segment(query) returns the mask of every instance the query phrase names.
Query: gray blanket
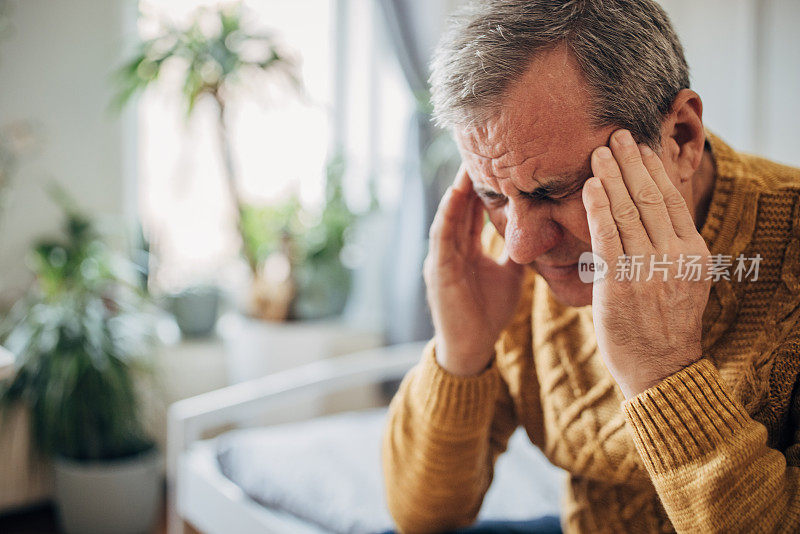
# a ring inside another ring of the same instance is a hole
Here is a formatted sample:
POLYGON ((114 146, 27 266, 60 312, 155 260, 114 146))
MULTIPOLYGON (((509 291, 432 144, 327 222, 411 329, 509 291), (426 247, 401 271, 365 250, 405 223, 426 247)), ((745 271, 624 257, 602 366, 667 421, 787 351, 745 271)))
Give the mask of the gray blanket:
MULTIPOLYGON (((386 505, 381 468, 380 445, 386 409, 344 413, 304 422, 233 431, 218 438, 217 458, 222 472, 250 497, 264 506, 283 510, 332 532, 343 533, 374 533, 392 528, 392 521, 386 505)), ((510 440, 509 448, 498 460, 493 483, 484 501, 479 519, 520 520, 558 514, 562 494, 563 471, 552 466, 530 442, 522 429, 518 429, 510 440)))

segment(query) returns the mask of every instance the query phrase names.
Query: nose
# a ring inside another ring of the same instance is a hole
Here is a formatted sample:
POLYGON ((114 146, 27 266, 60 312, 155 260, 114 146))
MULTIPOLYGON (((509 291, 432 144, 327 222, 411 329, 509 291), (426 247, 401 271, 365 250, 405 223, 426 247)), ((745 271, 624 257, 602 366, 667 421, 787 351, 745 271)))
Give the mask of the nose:
POLYGON ((530 264, 539 256, 554 247, 563 238, 563 232, 559 224, 551 218, 549 206, 533 206, 527 201, 518 201, 510 200, 506 206, 506 223, 504 235, 506 249, 510 259, 518 264, 530 264))

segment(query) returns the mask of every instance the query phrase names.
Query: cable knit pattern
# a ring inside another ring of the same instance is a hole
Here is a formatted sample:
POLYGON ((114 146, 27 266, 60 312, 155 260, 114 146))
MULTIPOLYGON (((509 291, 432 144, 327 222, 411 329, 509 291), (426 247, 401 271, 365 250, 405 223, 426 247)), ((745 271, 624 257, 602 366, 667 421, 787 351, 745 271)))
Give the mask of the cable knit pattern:
MULTIPOLYGON (((716 166, 716 182, 702 234, 713 254, 761 256, 757 280, 722 280, 714 282, 703 318, 703 359, 626 402, 598 354, 590 306, 571 308, 556 302, 542 278, 530 270, 515 317, 498 340, 493 364, 478 377, 453 377, 437 365, 432 341, 427 347, 422 360, 406 377, 391 405, 384 439, 383 460, 389 506, 401 532, 431 532, 471 524, 492 479, 493 464, 516 426, 523 425, 533 443, 555 464, 570 472, 561 521, 565 532, 795 532, 800 530, 800 330, 800 170, 735 152, 712 134, 706 135, 716 166)), ((488 252, 499 255, 503 242, 490 227, 484 235, 488 252)))

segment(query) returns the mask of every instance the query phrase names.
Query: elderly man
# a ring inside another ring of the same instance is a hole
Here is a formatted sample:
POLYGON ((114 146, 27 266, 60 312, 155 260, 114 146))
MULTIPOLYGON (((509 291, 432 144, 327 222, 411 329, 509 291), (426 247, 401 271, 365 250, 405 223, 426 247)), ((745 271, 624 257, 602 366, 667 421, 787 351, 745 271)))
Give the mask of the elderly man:
POLYGON ((436 335, 392 402, 382 450, 390 510, 402 532, 442 531, 472 524, 491 481, 494 462, 506 447, 510 435, 519 424, 550 461, 570 473, 560 523, 566 532, 798 532, 800 519, 800 171, 736 152, 703 128, 701 98, 692 90, 681 46, 663 10, 652 0, 484 0, 474 2, 453 20, 437 51, 431 77, 436 119, 453 130, 464 164, 444 198, 430 232, 430 248, 424 271, 436 335), (485 211, 491 222, 480 245, 485 211))

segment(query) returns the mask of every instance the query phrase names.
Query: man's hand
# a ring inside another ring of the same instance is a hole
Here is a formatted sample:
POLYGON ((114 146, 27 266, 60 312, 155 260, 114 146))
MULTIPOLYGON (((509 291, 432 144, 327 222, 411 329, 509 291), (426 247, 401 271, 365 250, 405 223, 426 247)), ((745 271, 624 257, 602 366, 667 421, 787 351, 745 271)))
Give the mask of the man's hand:
POLYGON ((709 251, 693 220, 683 197, 670 180, 659 157, 650 148, 637 146, 628 130, 618 130, 612 136, 610 147, 600 147, 591 155, 594 176, 583 187, 583 201, 587 211, 593 252, 609 264, 605 277, 594 281, 592 309, 598 348, 608 368, 628 399, 702 358, 701 335, 702 316, 708 299, 711 283, 706 279, 709 251), (700 256, 700 280, 678 278, 687 267, 680 259, 700 256), (636 264, 635 256, 643 264, 638 278, 629 268, 636 264), (618 261, 624 255, 632 259, 627 268, 618 261), (625 271, 626 279, 620 280, 620 271, 625 271))
POLYGON ((477 375, 487 367, 493 356, 493 347, 502 330, 511 318, 518 299, 522 280, 523 267, 507 259, 497 262, 484 254, 481 247, 480 236, 483 225, 483 208, 463 164, 454 182, 442 199, 430 229, 429 252, 424 264, 424 277, 426 282, 428 299, 434 324, 437 361, 446 371, 463 376, 477 375))

